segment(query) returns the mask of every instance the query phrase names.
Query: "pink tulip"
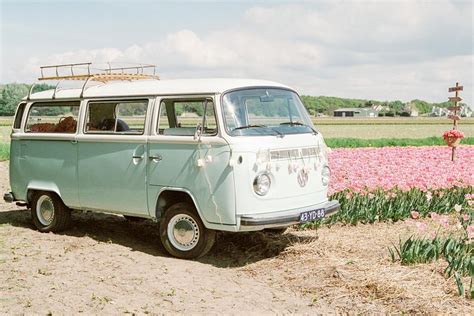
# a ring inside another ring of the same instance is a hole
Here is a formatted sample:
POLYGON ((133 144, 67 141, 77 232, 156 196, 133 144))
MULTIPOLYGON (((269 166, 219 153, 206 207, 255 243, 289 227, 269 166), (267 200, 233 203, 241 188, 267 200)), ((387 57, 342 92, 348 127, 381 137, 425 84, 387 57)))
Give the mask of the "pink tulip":
POLYGON ((466 230, 468 237, 468 239, 470 239, 474 238, 474 225, 471 225, 467 226, 466 230))
POLYGON ((445 215, 442 215, 438 217, 438 221, 442 227, 443 226, 446 230, 449 226, 449 217, 445 215))
POLYGON ((420 213, 416 211, 411 211, 411 217, 414 219, 418 219, 420 217, 420 213))
POLYGON ((425 231, 428 225, 426 223, 422 222, 416 222, 415 225, 419 231, 423 232, 424 231, 425 231))
POLYGON ((441 215, 436 214, 438 213, 432 212, 431 211, 430 216, 432 220, 438 220, 440 216, 441 215))

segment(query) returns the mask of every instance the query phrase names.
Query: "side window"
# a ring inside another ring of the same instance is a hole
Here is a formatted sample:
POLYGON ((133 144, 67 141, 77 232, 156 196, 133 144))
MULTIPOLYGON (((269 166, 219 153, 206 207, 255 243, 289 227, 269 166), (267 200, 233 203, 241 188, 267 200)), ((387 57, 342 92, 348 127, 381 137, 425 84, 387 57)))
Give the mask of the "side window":
POLYGON ((190 100, 163 100, 160 105, 160 115, 159 120, 158 133, 162 135, 189 136, 193 136, 194 135, 197 124, 202 124, 203 128, 203 135, 215 135, 217 132, 217 125, 214 104, 212 99, 192 99, 190 100))
POLYGON ((79 110, 80 102, 47 102, 43 103, 35 103, 31 106, 29 111, 25 130, 26 132, 45 133, 75 133, 77 129, 77 121, 79 110))
POLYGON ((21 123, 23 115, 26 105, 25 103, 21 103, 18 107, 14 122, 13 127, 13 129, 20 129, 21 127, 21 123))
POLYGON ((143 135, 145 126, 146 115, 148 104, 148 100, 134 100, 132 101, 95 102, 91 102, 88 104, 87 115, 87 121, 85 129, 85 133, 112 134, 120 134, 143 135))

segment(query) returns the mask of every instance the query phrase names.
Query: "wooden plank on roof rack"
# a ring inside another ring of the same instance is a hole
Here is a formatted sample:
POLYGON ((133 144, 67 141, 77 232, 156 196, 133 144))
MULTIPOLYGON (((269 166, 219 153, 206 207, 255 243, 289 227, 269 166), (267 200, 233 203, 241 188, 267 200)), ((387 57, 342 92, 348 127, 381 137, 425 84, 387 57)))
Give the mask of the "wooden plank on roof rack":
POLYGON ((88 79, 93 81, 97 81, 104 82, 118 80, 130 80, 153 79, 159 79, 159 76, 155 75, 142 74, 122 73, 103 73, 99 74, 93 74, 60 76, 46 77, 41 77, 37 79, 40 80, 86 80, 88 79))
POLYGON ((91 75, 69 75, 67 76, 59 76, 45 77, 41 77, 37 79, 39 80, 78 80, 83 80, 87 79, 91 77, 91 75))
POLYGON ((111 73, 107 74, 96 74, 92 75, 90 80, 105 82, 109 81, 118 80, 131 80, 152 79, 159 79, 159 76, 155 75, 140 74, 122 73, 111 73))

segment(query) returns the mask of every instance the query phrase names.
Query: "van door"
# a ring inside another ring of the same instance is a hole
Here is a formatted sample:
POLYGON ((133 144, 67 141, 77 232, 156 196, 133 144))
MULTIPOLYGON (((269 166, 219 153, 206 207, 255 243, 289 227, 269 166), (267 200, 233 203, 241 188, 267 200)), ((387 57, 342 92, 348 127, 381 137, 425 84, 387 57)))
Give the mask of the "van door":
POLYGON ((83 132, 78 138, 78 164, 79 198, 82 209, 95 209, 133 215, 148 215, 146 172, 147 164, 147 139, 146 132, 148 124, 147 114, 150 110, 150 99, 129 99, 125 100, 111 100, 89 101, 86 108, 83 132))
MULTIPOLYGON (((230 150, 226 141, 218 135, 218 130, 214 100, 210 97, 178 97, 162 98, 156 111, 157 127, 149 136, 149 164, 148 171, 150 212, 154 211, 157 199, 162 190, 183 191, 191 195, 196 203, 202 219, 210 223, 226 224, 235 225, 233 177, 229 166, 230 150), (195 137, 196 126, 200 124, 201 137, 195 137)), ((159 209, 168 207, 171 205, 158 205, 159 209)))

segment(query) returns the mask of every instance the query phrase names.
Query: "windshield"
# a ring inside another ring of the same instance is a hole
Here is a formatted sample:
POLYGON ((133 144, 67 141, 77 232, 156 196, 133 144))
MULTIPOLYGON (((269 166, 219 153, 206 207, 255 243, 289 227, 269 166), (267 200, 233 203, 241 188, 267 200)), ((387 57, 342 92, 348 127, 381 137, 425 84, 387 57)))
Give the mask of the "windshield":
POLYGON ((227 93, 223 97, 223 108, 227 132, 232 136, 246 136, 279 135, 309 133, 314 133, 315 131, 306 111, 297 94, 289 90, 272 88, 260 88, 256 89, 243 89, 227 93))

